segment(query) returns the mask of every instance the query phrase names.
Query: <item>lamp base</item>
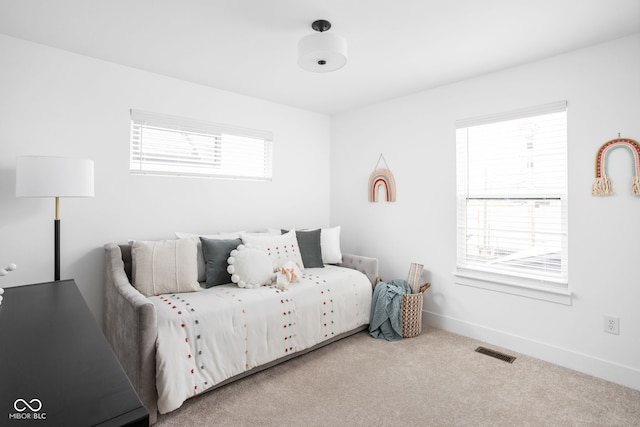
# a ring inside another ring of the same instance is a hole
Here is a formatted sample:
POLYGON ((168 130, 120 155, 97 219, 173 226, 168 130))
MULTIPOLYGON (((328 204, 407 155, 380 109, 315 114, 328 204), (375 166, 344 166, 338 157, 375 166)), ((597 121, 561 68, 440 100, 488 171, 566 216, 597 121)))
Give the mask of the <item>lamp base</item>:
POLYGON ((60 219, 55 219, 54 222, 54 280, 59 282, 60 278, 60 219))

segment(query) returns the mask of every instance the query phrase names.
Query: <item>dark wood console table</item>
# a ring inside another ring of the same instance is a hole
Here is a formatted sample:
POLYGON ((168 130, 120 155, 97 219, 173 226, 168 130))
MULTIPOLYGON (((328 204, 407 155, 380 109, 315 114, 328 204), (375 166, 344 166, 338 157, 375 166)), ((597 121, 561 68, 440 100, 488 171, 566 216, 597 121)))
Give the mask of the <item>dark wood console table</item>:
POLYGON ((148 426, 148 415, 87 305, 73 279, 47 283, 5 288, 4 299, 0 305, 0 426, 23 426, 27 425, 56 426, 148 426))

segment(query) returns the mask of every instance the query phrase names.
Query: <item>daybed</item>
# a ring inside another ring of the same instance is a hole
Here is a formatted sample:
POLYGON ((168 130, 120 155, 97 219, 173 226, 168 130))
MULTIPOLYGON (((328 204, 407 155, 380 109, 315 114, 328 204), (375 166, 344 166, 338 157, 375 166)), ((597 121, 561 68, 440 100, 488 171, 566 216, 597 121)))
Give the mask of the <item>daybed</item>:
POLYGON ((150 424, 155 423, 158 411, 164 413, 177 409, 188 398, 216 388, 365 329, 369 323, 372 289, 378 275, 378 260, 373 258, 344 254, 340 265, 325 265, 321 268, 304 268, 300 277, 283 290, 274 285, 243 289, 234 283, 227 283, 192 292, 175 292, 145 296, 133 284, 137 273, 131 244, 106 244, 105 248, 104 331, 124 369, 150 415, 150 424))

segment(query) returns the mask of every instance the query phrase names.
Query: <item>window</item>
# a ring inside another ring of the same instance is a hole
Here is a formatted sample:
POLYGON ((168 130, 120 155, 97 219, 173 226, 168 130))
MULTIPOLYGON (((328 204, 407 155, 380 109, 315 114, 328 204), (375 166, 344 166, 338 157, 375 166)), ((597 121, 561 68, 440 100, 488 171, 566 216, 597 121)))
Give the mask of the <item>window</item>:
POLYGON ((147 174, 191 176, 200 176, 270 180, 272 176, 272 134, 268 132, 238 128, 136 110, 131 110, 131 138, 130 169, 132 173, 147 174))
POLYGON ((567 151, 566 102, 560 102, 494 116, 456 121, 457 170, 457 283, 476 285, 519 294, 518 287, 557 295, 562 300, 568 293, 567 237, 567 151))

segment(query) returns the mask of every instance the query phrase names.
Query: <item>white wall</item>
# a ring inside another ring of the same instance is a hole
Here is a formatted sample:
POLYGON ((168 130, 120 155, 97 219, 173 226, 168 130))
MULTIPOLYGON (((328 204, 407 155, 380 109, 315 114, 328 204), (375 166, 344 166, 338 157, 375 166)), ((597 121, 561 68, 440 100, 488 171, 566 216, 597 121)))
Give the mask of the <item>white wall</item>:
POLYGON ((54 200, 15 198, 15 158, 21 155, 50 155, 83 157, 95 160, 95 199, 61 199, 62 237, 61 278, 75 278, 95 317, 101 321, 103 278, 103 244, 110 242, 125 242, 129 239, 150 239, 173 238, 174 231, 209 232, 269 227, 317 227, 329 225, 330 117, 176 80, 4 36, 0 36, 0 220, 0 266, 15 262, 19 269, 0 280, 0 287, 53 280, 53 234, 54 200), (129 111, 133 108, 274 132, 273 182, 262 182, 166 177, 132 176, 128 170, 129 140, 129 111))
POLYGON ((494 343, 640 389, 640 274, 637 267, 640 236, 640 200, 629 193, 630 165, 622 149, 612 155, 611 175, 617 195, 605 199, 590 196, 596 150, 619 133, 640 141, 640 35, 631 37, 554 58, 363 108, 332 118, 104 62, 0 35, 0 265, 15 261, 20 269, 0 280, 2 287, 52 280, 53 199, 15 199, 15 157, 21 155, 42 154, 93 158, 96 165, 96 198, 62 200, 62 277, 74 277, 97 319, 101 318, 104 243, 173 237, 173 231, 209 232, 270 226, 299 227, 343 225, 343 250, 379 257, 383 278, 405 278, 411 261, 426 265, 425 279, 433 283, 426 300, 427 320, 433 325, 494 343), (452 284, 455 261, 455 120, 559 100, 569 101, 570 279, 574 305, 566 306, 452 284), (135 108, 275 132, 274 177, 272 183, 130 176, 128 170, 129 108, 135 108), (367 203, 367 179, 382 152, 399 185, 397 203, 367 203), (603 314, 620 316, 620 336, 602 333, 603 314))
POLYGON ((640 257, 640 197, 631 196, 631 161, 625 150, 613 151, 610 167, 615 196, 600 198, 590 196, 597 148, 619 134, 640 141, 640 34, 616 41, 344 113, 332 119, 331 154, 331 223, 343 225, 343 250, 379 257, 383 278, 405 278, 411 262, 422 262, 427 270, 424 279, 433 282, 425 303, 427 321, 437 326, 640 389, 640 257), (455 120, 517 109, 562 100, 568 100, 569 174, 569 246, 570 286, 574 299, 569 306, 454 284, 456 228, 455 120), (397 203, 367 202, 367 180, 382 152, 397 182, 397 203), (603 333, 604 314, 620 317, 620 336, 603 333))

